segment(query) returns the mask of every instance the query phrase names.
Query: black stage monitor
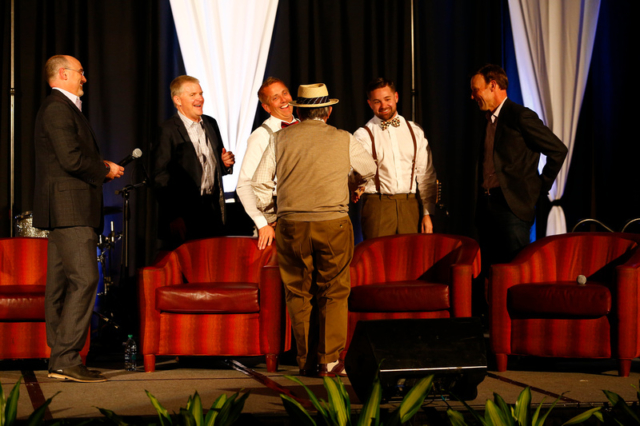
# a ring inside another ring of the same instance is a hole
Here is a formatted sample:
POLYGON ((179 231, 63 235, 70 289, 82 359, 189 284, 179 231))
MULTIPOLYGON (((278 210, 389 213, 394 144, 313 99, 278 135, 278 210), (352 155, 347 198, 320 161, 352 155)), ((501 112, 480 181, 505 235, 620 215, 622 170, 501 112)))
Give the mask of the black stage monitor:
POLYGON ((486 351, 480 318, 452 318, 450 319, 405 319, 358 321, 345 361, 345 367, 352 386, 360 401, 364 402, 368 397, 379 363, 383 400, 402 398, 415 383, 424 377, 435 374, 432 395, 455 395, 458 399, 471 400, 477 398, 477 385, 485 379, 487 367, 486 351))

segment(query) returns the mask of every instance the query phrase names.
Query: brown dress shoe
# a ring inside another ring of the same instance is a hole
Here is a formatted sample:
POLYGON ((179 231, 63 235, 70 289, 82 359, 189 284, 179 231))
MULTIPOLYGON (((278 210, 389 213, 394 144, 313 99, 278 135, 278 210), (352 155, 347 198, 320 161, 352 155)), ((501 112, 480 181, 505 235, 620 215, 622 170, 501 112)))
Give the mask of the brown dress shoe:
POLYGON ((328 364, 320 364, 319 377, 335 377, 337 376, 342 377, 347 377, 347 374, 345 370, 344 364, 342 360, 338 360, 337 362, 328 364))
POLYGON ((55 370, 49 370, 48 378, 53 378, 85 383, 106 382, 108 379, 98 372, 89 370, 82 364, 76 366, 55 370))

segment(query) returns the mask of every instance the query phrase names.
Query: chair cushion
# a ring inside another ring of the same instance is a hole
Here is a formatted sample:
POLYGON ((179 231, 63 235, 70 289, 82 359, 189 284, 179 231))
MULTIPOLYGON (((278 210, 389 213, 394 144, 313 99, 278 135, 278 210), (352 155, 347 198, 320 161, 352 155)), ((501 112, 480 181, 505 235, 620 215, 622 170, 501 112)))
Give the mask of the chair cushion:
POLYGON ((611 294, 608 288, 602 284, 589 282, 583 286, 571 281, 515 285, 508 290, 508 305, 510 314, 554 316, 571 318, 575 317, 584 318, 597 318, 608 314, 612 306, 611 294))
POLYGON ((399 281, 352 287, 349 299, 349 310, 353 312, 396 312, 419 311, 436 311, 450 309, 449 286, 445 284, 433 283, 416 280, 411 281, 399 281))
POLYGON ((2 285, 0 288, 0 321, 9 321, 13 322, 30 321, 45 321, 44 307, 45 289, 45 285, 2 285))
POLYGON ((257 283, 245 283, 241 282, 227 283, 189 283, 176 285, 164 286, 156 289, 156 309, 166 312, 188 314, 241 313, 255 313, 260 311, 259 300, 259 287, 257 283))

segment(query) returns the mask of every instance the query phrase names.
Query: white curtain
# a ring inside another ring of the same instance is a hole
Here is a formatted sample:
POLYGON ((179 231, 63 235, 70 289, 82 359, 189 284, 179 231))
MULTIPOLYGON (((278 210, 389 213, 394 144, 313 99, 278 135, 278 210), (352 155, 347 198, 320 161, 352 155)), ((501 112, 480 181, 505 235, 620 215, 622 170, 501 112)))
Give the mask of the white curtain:
MULTIPOLYGON (((600 0, 508 0, 519 75, 524 103, 528 107, 537 112, 540 117, 568 148, 568 156, 549 194, 550 201, 559 200, 563 195, 568 174, 575 140, 575 135, 590 64, 600 5, 600 0)), ((561 206, 552 206, 548 219, 546 234, 551 235, 566 233, 566 220, 561 206)), ((538 169, 544 166, 546 159, 543 155, 538 169)))
POLYGON ((234 152, 236 162, 233 175, 224 177, 225 192, 235 190, 240 167, 246 148, 246 142, 251 132, 257 105, 257 92, 263 79, 279 0, 170 0, 182 55, 187 74, 199 79, 204 92, 204 113, 213 117, 217 120, 226 149, 234 152))

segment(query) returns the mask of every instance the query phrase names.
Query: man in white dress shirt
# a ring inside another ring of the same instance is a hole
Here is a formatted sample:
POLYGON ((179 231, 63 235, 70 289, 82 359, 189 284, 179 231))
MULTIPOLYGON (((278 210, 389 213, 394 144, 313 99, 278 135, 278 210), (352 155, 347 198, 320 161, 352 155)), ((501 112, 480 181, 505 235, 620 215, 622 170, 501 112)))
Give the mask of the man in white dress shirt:
POLYGON ((423 130, 416 124, 405 119, 397 113, 397 104, 399 97, 393 82, 382 78, 377 78, 370 83, 367 89, 368 104, 375 116, 353 135, 373 157, 377 164, 376 177, 368 182, 362 195, 355 193, 353 201, 363 200, 361 215, 363 238, 368 239, 388 235, 414 233, 433 233, 433 227, 431 217, 435 209, 436 193, 436 175, 429 146, 423 130))
POLYGON ((290 103, 292 98, 287 87, 282 80, 274 77, 268 77, 261 86, 258 92, 258 96, 262 106, 271 116, 251 134, 247 142, 247 148, 241 168, 236 191, 247 213, 253 221, 259 238, 259 248, 263 249, 272 242, 275 236, 275 222, 269 224, 263 213, 257 209, 255 195, 251 185, 251 180, 255 172, 272 135, 282 129, 299 122, 293 115, 293 107, 290 103))

